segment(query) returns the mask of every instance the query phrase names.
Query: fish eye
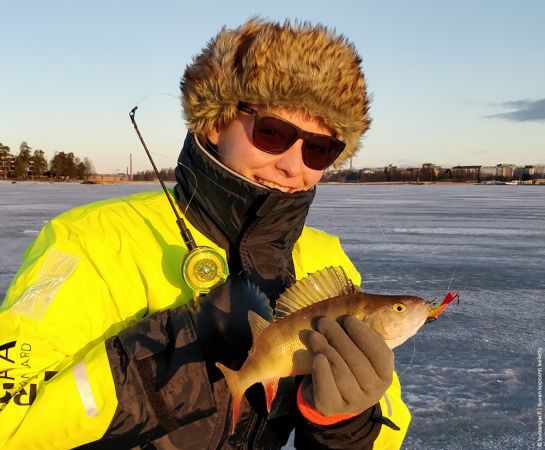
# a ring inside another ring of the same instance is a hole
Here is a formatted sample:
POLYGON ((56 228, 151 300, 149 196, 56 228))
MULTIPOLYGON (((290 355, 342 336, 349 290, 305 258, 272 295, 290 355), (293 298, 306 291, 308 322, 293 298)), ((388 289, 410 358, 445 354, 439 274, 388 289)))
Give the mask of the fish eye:
POLYGON ((393 310, 396 312, 402 312, 406 310, 406 306, 402 303, 397 303, 393 305, 393 310))

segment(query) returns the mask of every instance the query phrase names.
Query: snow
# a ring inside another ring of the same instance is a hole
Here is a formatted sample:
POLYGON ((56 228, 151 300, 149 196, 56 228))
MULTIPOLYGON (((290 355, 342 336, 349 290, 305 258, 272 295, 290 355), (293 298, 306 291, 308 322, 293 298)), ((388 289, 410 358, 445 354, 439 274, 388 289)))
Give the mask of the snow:
MULTIPOLYGON (((450 305, 437 321, 424 326, 417 336, 396 350, 396 368, 401 377, 404 398, 412 413, 412 421, 403 449, 518 449, 535 448, 537 441, 537 352, 545 346, 544 312, 545 276, 545 186, 476 186, 472 185, 380 186, 372 185, 337 186, 321 185, 309 215, 307 224, 340 236, 345 250, 362 274, 364 288, 369 292, 413 294, 441 301, 448 289, 461 292, 461 301, 450 305)), ((66 209, 96 200, 160 188, 147 184, 110 186, 63 184, 0 184, 0 300, 4 294, 21 261, 22 253, 45 222, 66 209)))

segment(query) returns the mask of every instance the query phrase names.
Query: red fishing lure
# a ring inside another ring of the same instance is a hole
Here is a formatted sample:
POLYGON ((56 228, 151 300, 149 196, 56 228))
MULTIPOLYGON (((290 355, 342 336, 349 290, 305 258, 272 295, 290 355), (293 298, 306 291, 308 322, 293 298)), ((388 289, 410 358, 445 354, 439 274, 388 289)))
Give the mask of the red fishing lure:
POLYGON ((438 305, 433 308, 428 316, 428 320, 435 320, 447 307, 450 303, 457 299, 459 302, 460 296, 459 290, 454 294, 448 291, 442 302, 438 305))

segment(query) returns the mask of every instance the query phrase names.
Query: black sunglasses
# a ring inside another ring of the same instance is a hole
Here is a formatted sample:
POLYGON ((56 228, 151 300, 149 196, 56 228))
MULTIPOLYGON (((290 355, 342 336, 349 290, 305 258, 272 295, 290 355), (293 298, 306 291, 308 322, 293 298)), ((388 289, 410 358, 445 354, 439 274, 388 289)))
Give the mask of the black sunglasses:
POLYGON ((287 150, 299 139, 303 139, 302 152, 303 163, 308 167, 315 170, 322 170, 331 165, 345 148, 345 143, 332 136, 308 132, 285 120, 275 116, 270 113, 265 114, 254 109, 241 101, 238 105, 238 110, 254 116, 254 124, 252 136, 254 146, 267 153, 274 154, 281 154, 287 150))

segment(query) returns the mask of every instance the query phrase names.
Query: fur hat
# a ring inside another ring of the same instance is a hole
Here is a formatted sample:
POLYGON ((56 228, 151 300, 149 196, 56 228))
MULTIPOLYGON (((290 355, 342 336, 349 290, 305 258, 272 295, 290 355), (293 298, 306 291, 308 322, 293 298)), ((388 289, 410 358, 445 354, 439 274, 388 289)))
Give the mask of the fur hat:
POLYGON ((224 27, 208 44, 186 69, 181 84, 183 108, 189 131, 206 136, 215 126, 227 125, 238 113, 237 106, 240 101, 272 108, 284 108, 293 109, 314 117, 336 132, 336 136, 347 145, 338 159, 337 164, 357 153, 360 138, 369 127, 368 102, 364 76, 360 66, 361 60, 354 47, 343 35, 339 35, 322 25, 314 26, 306 22, 291 24, 288 20, 283 24, 267 22, 259 18, 252 18, 237 29, 229 30, 224 27))

